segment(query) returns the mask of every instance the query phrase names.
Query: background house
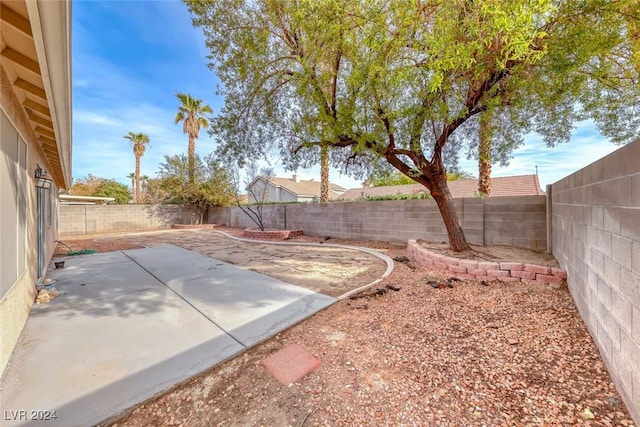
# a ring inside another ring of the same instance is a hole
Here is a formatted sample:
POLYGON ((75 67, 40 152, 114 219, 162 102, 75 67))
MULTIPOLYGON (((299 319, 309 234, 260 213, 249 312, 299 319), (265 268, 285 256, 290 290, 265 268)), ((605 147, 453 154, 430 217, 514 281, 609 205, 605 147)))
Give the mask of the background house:
MULTIPOLYGON (((270 203, 316 202, 320 200, 320 182, 313 180, 301 180, 298 175, 294 174, 291 178, 275 177, 268 178, 263 176, 256 177, 247 187, 247 191, 249 196, 249 203, 255 203, 261 201, 270 203)), ((329 182, 329 200, 336 199, 344 193, 346 189, 336 184, 329 182)))
MULTIPOLYGON (((540 187, 538 175, 534 174, 524 175, 492 178, 491 197, 504 196, 539 195, 544 194, 540 187)), ((428 191, 422 184, 410 184, 408 185, 401 185, 389 186, 356 188, 345 191, 339 198, 341 200, 361 200, 370 197, 376 197, 428 193, 428 191)), ((472 197, 477 197, 478 179, 462 179, 464 180, 449 181, 448 185, 453 198, 472 197)))
POLYGON ((22 0, 0 2, 0 132, 0 234, 0 374, 4 370, 26 320, 36 295, 36 283, 42 280, 55 247, 58 230, 58 192, 71 186, 71 1, 22 0))

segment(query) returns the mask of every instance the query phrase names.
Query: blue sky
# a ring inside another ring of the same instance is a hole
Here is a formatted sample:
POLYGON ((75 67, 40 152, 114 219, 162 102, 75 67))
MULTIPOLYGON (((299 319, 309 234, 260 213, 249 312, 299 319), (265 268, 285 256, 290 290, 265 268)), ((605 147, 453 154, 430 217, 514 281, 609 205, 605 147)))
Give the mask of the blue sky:
MULTIPOLYGON (((73 4, 73 90, 74 94, 73 175, 75 179, 90 174, 129 183, 128 174, 134 171, 135 165, 132 149, 123 137, 130 131, 147 133, 152 142, 141 162, 141 173, 153 177, 165 154, 186 153, 187 137, 173 120, 178 106, 175 92, 186 92, 212 106, 215 112, 219 111, 225 100, 215 94, 219 81, 207 65, 207 52, 201 30, 193 28, 188 11, 181 2, 170 0, 105 1, 75 0, 73 4)), ((570 143, 548 149, 536 135, 530 135, 506 168, 494 166, 493 177, 534 173, 537 164, 541 185, 550 184, 604 156, 617 148, 598 133, 591 123, 579 123, 570 143)), ((197 152, 203 156, 215 150, 214 140, 202 131, 196 145, 197 152)), ((333 170, 330 180, 348 188, 359 187, 360 181, 333 170)), ((319 179, 319 167, 297 171, 305 179, 319 179)), ((474 161, 463 161, 461 167, 477 177, 477 167, 474 161)), ((287 176, 292 173, 276 168, 276 175, 287 176)))

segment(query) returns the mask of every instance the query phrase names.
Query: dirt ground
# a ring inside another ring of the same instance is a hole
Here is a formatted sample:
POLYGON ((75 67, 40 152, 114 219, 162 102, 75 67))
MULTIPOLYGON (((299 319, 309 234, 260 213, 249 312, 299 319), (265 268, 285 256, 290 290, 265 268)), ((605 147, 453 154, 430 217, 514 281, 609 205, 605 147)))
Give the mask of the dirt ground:
POLYGON ((463 252, 454 252, 450 250, 447 244, 428 242, 421 239, 416 242, 427 249, 453 257, 483 261, 487 261, 500 262, 504 261, 513 262, 520 262, 559 268, 558 262, 552 255, 542 251, 500 245, 490 246, 486 246, 470 245, 472 250, 463 252))
MULTIPOLYGON (((158 233, 146 233, 124 236, 102 236, 86 239, 67 239, 63 241, 74 250, 92 249, 102 252, 113 250, 131 249, 168 244, 175 245, 291 283, 330 296, 337 297, 349 291, 369 284, 383 275, 387 267, 384 261, 374 256, 360 251, 327 246, 316 247, 288 245, 275 245, 268 243, 250 243, 232 239, 212 230, 183 230, 158 233)), ((61 255, 68 254, 68 249, 59 244, 55 254, 61 255)), ((224 229, 222 230, 238 235, 240 230, 224 229)), ((320 239, 303 239, 298 240, 308 242, 320 239)))
MULTIPOLYGON (((119 426, 291 426, 416 425, 499 425, 503 426, 556 425, 630 426, 634 425, 565 286, 553 287, 520 283, 482 282, 471 280, 449 281, 438 272, 404 262, 397 263, 393 273, 383 282, 363 294, 341 301, 273 338, 139 406, 104 425, 119 426), (267 357, 291 343, 300 344, 321 361, 319 368, 295 383, 285 386, 272 377, 261 363, 267 357), (435 281, 451 285, 435 287, 430 285, 435 281)), ((382 250, 392 257, 404 256, 404 248, 379 242, 341 241, 382 250)), ((112 248, 146 244, 137 237, 112 239, 112 248)), ((303 237, 300 241, 309 241, 315 238, 303 237)))

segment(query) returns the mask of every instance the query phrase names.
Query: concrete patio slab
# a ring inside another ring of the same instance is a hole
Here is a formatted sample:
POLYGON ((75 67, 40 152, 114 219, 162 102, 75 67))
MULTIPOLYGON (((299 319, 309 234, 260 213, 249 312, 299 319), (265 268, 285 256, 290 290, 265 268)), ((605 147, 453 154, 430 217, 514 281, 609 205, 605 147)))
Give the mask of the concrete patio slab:
POLYGON ((333 298, 247 270, 180 248, 167 246, 156 248, 152 251, 145 249, 124 251, 127 255, 191 304, 205 316, 245 346, 249 347, 285 329, 334 302, 333 298))
POLYGON ((248 347, 311 315, 336 300, 173 246, 72 257, 67 260, 65 269, 50 271, 49 277, 54 278, 61 295, 48 304, 34 306, 8 366, 0 380, 1 426, 45 424, 37 418, 55 412, 56 418, 45 421, 47 426, 82 426, 93 425, 243 351, 248 347))

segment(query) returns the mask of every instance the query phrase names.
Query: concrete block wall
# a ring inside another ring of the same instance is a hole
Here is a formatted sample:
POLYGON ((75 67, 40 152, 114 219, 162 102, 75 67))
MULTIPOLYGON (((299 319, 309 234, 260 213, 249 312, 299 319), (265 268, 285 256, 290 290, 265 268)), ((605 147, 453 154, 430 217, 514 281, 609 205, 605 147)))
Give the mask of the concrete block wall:
MULTIPOLYGON (((292 205, 287 207, 287 226, 297 229, 302 229, 306 234, 339 238, 377 240, 403 243, 412 238, 447 242, 447 236, 445 227, 434 200, 407 200, 402 201, 353 202, 343 203, 292 205)), ((454 202, 470 243, 481 243, 482 231, 474 228, 477 224, 471 218, 473 207, 477 208, 479 199, 459 199, 454 202)))
MULTIPOLYGON (((213 207, 208 210, 208 222, 212 224, 224 224, 231 227, 238 228, 256 228, 257 226, 240 207, 213 207)), ((262 217, 264 222, 268 228, 279 229, 285 229, 285 211, 288 205, 264 205, 262 217)), ((252 205, 251 209, 255 210, 258 208, 252 205)))
POLYGON ((551 247, 554 255, 568 275, 568 285, 580 313, 595 341, 617 387, 636 422, 640 421, 640 139, 632 143, 555 183, 551 187, 551 247))
MULTIPOLYGON (((301 229, 307 235, 332 237, 336 238, 377 240, 404 243, 411 239, 421 239, 437 242, 448 242, 447 234, 435 200, 398 200, 367 202, 294 204, 286 205, 267 205, 263 207, 266 227, 277 229, 301 229)), ((546 246, 545 196, 520 196, 492 198, 462 198, 453 200, 468 241, 472 244, 504 244, 543 250, 546 246)), ((229 208, 218 207, 209 210, 209 222, 226 224, 235 227, 256 227, 238 207, 229 208)))
POLYGON ((508 197, 491 197, 484 199, 484 245, 505 245, 530 248, 541 250, 546 249, 546 198, 542 196, 512 196, 508 197))
POLYGON ((60 237, 66 236, 108 233, 113 232, 140 231, 168 228, 174 223, 189 223, 190 208, 178 205, 60 205, 60 237))

